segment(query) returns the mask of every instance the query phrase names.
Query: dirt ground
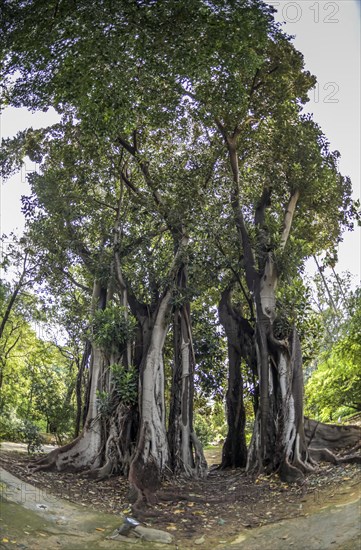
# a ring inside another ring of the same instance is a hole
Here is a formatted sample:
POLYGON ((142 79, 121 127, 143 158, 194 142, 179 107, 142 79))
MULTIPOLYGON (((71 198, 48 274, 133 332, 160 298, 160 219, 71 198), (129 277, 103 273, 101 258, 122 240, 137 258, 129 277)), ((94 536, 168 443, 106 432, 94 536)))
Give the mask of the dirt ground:
MULTIPOLYGON (((346 498, 359 493, 361 472, 359 466, 353 464, 333 465, 322 463, 317 471, 306 478, 300 485, 290 485, 280 482, 277 476, 262 476, 255 478, 248 476, 241 470, 220 471, 212 464, 207 479, 200 481, 177 479, 165 480, 159 495, 158 503, 149 510, 150 516, 143 520, 145 525, 170 532, 179 542, 179 548, 193 548, 194 540, 202 536, 209 540, 216 539, 217 543, 235 536, 242 530, 275 523, 288 518, 306 517, 327 504, 341 502, 346 498)), ((123 516, 132 515, 128 482, 119 476, 98 483, 73 473, 45 472, 32 473, 28 468, 33 458, 15 451, 2 451, 0 455, 0 465, 18 478, 37 487, 47 493, 81 505, 90 510, 123 516)), ((216 463, 219 459, 219 448, 206 452, 209 463, 216 463)))

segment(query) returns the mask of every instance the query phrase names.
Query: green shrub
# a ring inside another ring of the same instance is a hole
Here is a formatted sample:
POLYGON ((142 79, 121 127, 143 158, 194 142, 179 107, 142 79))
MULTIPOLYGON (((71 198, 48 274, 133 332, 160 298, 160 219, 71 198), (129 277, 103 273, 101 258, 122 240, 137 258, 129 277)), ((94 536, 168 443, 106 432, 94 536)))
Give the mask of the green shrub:
POLYGON ((223 400, 216 400, 212 405, 208 405, 196 411, 194 418, 194 427, 196 434, 204 447, 211 442, 215 442, 219 443, 220 441, 224 440, 227 434, 227 425, 225 415, 223 400))
POLYGON ((23 431, 24 425, 23 421, 18 417, 15 410, 11 409, 12 410, 3 411, 0 417, 0 440, 16 442, 21 440, 23 431))
POLYGON ((111 371, 112 371, 115 388, 115 391, 121 401, 126 405, 131 405, 137 403, 138 393, 138 374, 136 368, 131 366, 127 370, 123 365, 119 364, 114 364, 110 366, 111 371))
POLYGON ((213 438, 213 431, 208 419, 208 418, 200 414, 196 414, 194 421, 194 428, 195 432, 203 447, 207 446, 211 442, 213 438))
POLYGON ((122 347, 124 347, 128 341, 133 338, 136 327, 136 321, 134 317, 130 315, 127 315, 126 308, 112 305, 103 310, 99 310, 95 312, 92 324, 93 334, 93 340, 104 350, 109 350, 115 345, 122 347))
POLYGON ((23 424, 22 435, 22 439, 27 445, 27 449, 29 455, 36 452, 41 452, 43 449, 43 439, 40 433, 40 428, 28 420, 24 420, 23 424))

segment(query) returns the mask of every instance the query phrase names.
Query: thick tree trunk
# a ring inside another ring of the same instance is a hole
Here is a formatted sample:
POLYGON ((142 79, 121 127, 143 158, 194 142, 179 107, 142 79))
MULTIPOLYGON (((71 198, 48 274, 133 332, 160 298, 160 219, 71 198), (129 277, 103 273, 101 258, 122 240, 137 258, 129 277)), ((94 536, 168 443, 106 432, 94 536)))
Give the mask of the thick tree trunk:
MULTIPOLYGON (((87 470, 89 474, 98 479, 109 476, 114 473, 127 473, 132 455, 137 434, 138 419, 136 407, 122 403, 114 391, 114 387, 109 367, 110 363, 122 363, 122 357, 126 352, 126 350, 113 351, 106 357, 104 352, 93 342, 91 348, 91 355, 88 386, 86 400, 86 419, 80 435, 72 442, 51 452, 35 464, 36 469, 56 468, 58 470, 70 469, 75 470, 87 470), (106 412, 100 409, 99 392, 106 396, 110 408, 106 412)), ((92 300, 93 310, 106 308, 109 293, 99 283, 95 282, 92 300)), ((126 359, 124 363, 126 368, 126 359)))
POLYGON ((303 477, 304 473, 313 469, 313 462, 309 455, 305 438, 303 418, 303 383, 302 358, 299 339, 295 328, 282 340, 275 339, 273 332, 273 324, 275 317, 275 291, 277 280, 271 256, 267 261, 261 283, 255 293, 257 317, 256 326, 256 343, 258 359, 260 384, 260 408, 257 414, 248 459, 247 469, 251 470, 271 472, 278 471, 282 479, 290 481, 303 477))
MULTIPOLYGON (((170 455, 170 467, 173 473, 182 473, 192 477, 204 477, 207 472, 207 466, 202 447, 193 429, 193 405, 195 360, 191 334, 190 311, 190 306, 187 301, 174 311, 174 358, 168 436, 170 455)), ((177 275, 177 290, 186 301, 185 292, 187 288, 187 269, 184 265, 177 275)))
POLYGON ((151 332, 149 348, 146 354, 141 368, 140 385, 140 432, 136 452, 131 464, 129 474, 129 481, 138 493, 137 506, 145 499, 148 502, 152 500, 154 492, 159 486, 161 475, 169 465, 169 453, 165 422, 164 381, 163 350, 169 324, 167 319, 170 309, 171 291, 167 290, 161 299, 155 315, 155 321, 151 332))
POLYGON ((168 274, 169 285, 159 300, 158 307, 153 315, 154 321, 151 325, 151 330, 149 338, 149 347, 144 358, 140 375, 140 429, 136 452, 131 464, 129 474, 129 481, 137 492, 138 498, 133 510, 137 510, 143 502, 151 502, 156 498, 154 494, 160 483, 161 477, 166 471, 170 471, 170 456, 165 421, 164 376, 163 353, 164 345, 169 326, 169 316, 171 309, 171 298, 182 263, 182 255, 186 249, 189 238, 183 234, 178 243, 178 247, 175 253, 173 262, 168 274))
POLYGON ((60 471, 65 469, 82 470, 86 468, 93 469, 98 468, 101 463, 101 456, 102 444, 100 415, 98 414, 97 399, 97 389, 99 389, 101 375, 104 368, 104 360, 102 354, 99 349, 93 347, 90 369, 91 369, 88 411, 86 421, 83 429, 80 435, 72 442, 51 452, 45 457, 36 462, 36 470, 51 468, 55 468, 60 471))
POLYGON ((219 306, 219 319, 226 333, 228 349, 228 385, 226 397, 226 404, 228 431, 226 439, 223 446, 221 468, 228 468, 245 467, 247 462, 247 448, 245 434, 245 429, 246 417, 243 396, 243 380, 241 369, 242 355, 245 355, 245 350, 241 349, 244 338, 242 332, 241 319, 231 304, 231 289, 229 288, 223 292, 219 306))

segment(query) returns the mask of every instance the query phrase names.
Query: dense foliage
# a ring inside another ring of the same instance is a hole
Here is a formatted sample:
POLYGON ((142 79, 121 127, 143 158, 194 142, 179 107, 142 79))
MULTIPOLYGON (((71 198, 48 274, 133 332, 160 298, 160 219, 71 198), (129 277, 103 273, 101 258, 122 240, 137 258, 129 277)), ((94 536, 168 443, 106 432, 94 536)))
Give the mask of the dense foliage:
MULTIPOLYGON (((355 412, 361 410, 361 378, 360 374, 361 354, 361 296, 360 289, 348 294, 344 306, 344 316, 339 311, 327 312, 332 319, 336 318, 337 328, 328 318, 324 320, 326 346, 321 348, 319 355, 314 357, 317 366, 308 381, 306 388, 307 408, 309 414, 323 421, 334 421, 355 412), (329 340, 332 324, 337 331, 331 344, 329 340)), ((342 280, 342 285, 345 293, 346 286, 342 280)), ((336 294, 333 304, 338 302, 336 294)))
MULTIPOLYGON (((318 327, 301 277, 306 259, 324 251, 334 257, 343 231, 353 226, 356 208, 351 199, 351 183, 338 169, 339 152, 331 151, 326 137, 312 117, 301 113, 316 79, 304 69, 303 58, 273 19, 273 9, 260 0, 221 0, 105 2, 27 0, 20 3, 4 2, 4 50, 0 61, 3 80, 3 104, 45 110, 52 106, 62 116, 59 123, 41 130, 28 129, 3 142, 0 165, 5 178, 18 169, 26 156, 40 164, 39 172, 28 175, 32 195, 23 198, 23 211, 27 221, 27 248, 38 291, 46 303, 45 309, 66 332, 67 347, 36 342, 37 356, 30 361, 27 377, 32 414, 52 425, 61 417, 68 419, 75 390, 79 439, 54 457, 60 470, 71 459, 77 468, 90 467, 101 477, 116 472, 127 473, 141 495, 148 467, 156 478, 167 469, 203 476, 205 468, 201 447, 194 429, 194 391, 218 399, 226 395, 228 431, 224 451, 224 465, 247 465, 246 416, 250 402, 255 418, 248 466, 265 472, 277 470, 294 479, 311 468, 303 434, 303 397, 301 344, 305 344, 305 359, 310 362, 318 327)), ((343 335, 326 361, 336 363, 341 352, 351 365, 360 349, 343 335)))

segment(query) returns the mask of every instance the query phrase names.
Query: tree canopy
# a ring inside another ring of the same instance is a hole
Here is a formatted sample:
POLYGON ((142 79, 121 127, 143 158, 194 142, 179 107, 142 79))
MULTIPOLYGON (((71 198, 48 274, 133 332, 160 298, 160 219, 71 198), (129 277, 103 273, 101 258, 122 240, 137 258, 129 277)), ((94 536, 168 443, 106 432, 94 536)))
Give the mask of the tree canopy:
POLYGON ((356 209, 351 199, 351 181, 338 170, 339 153, 332 151, 319 125, 301 111, 316 80, 304 67, 303 57, 273 19, 273 9, 260 0, 175 1, 87 2, 30 0, 22 3, 5 2, 3 21, 5 44, 2 55, 3 104, 35 110, 53 108, 61 115, 61 122, 43 130, 28 129, 2 144, 1 162, 3 177, 15 172, 25 155, 39 163, 39 171, 30 175, 31 196, 22 198, 28 236, 37 265, 39 281, 59 298, 59 317, 69 330, 77 324, 86 349, 79 367, 90 362, 83 428, 77 440, 46 458, 46 466, 88 468, 98 477, 124 472, 138 491, 138 503, 153 492, 165 470, 203 476, 206 470, 202 449, 193 426, 194 384, 207 378, 206 391, 224 377, 219 366, 225 352, 213 318, 217 308, 228 348, 227 436, 223 466, 247 465, 248 470, 279 472, 284 479, 296 479, 313 468, 303 429, 302 341, 307 341, 298 318, 306 311, 298 290, 306 258, 324 251, 334 257, 343 230, 352 227, 356 209), (244 387, 252 394, 255 417, 253 437, 248 452, 244 434, 245 420, 244 387))

